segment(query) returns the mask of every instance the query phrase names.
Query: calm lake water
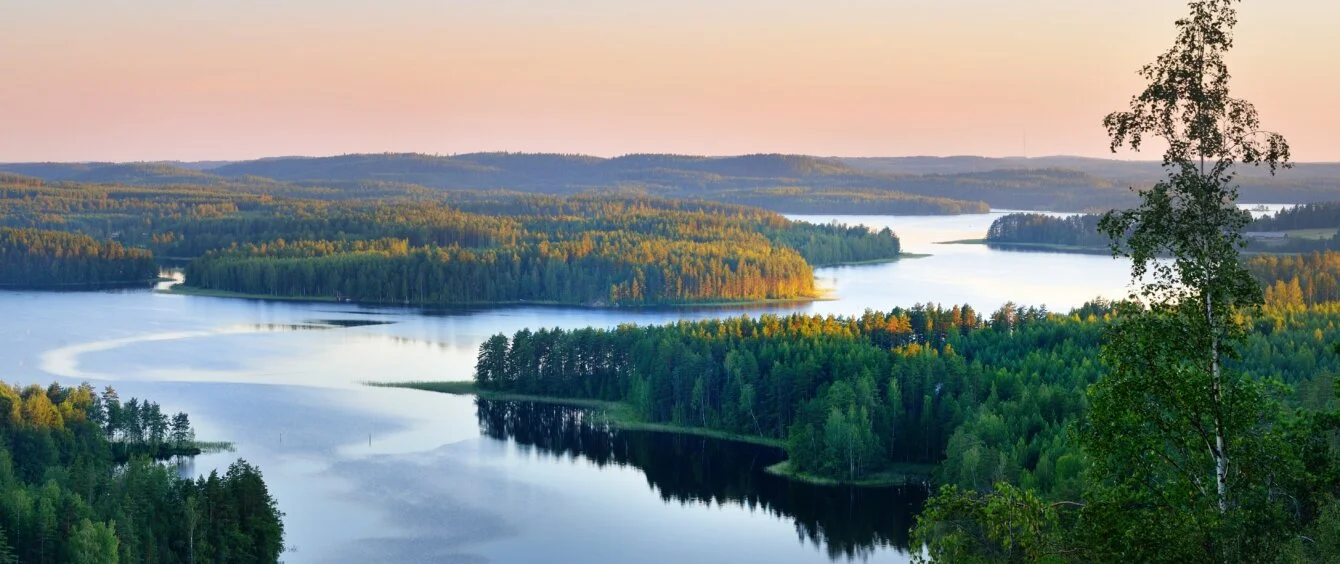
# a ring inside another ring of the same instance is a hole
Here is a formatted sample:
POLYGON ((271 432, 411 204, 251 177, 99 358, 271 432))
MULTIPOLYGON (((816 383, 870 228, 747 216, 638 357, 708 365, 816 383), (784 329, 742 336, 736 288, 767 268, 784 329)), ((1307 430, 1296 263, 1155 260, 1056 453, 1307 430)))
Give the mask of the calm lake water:
MULTIPOLYGON (((607 327, 769 312, 843 314, 930 302, 967 304, 988 313, 1007 301, 1064 311, 1097 296, 1124 297, 1128 265, 1104 256, 997 251, 978 245, 936 245, 937 241, 980 237, 996 214, 946 217, 844 216, 841 221, 895 229, 909 251, 933 256, 881 265, 820 269, 815 276, 837 299, 789 306, 630 310, 530 307, 429 311, 324 303, 287 303, 168 295, 145 290, 81 293, 0 292, 0 376, 9 381, 113 384, 123 397, 152 397, 169 411, 188 411, 202 439, 235 441, 237 452, 197 457, 192 471, 207 472, 242 457, 260 466, 286 517, 288 562, 753 562, 906 561, 906 531, 926 492, 918 488, 817 488, 781 481, 760 470, 783 455, 772 449, 697 438, 644 433, 618 433, 591 425, 572 410, 542 406, 475 402, 474 398, 363 386, 365 382, 470 379, 478 345, 493 334, 529 327, 607 327)), ((794 216, 824 223, 833 216, 794 216)))

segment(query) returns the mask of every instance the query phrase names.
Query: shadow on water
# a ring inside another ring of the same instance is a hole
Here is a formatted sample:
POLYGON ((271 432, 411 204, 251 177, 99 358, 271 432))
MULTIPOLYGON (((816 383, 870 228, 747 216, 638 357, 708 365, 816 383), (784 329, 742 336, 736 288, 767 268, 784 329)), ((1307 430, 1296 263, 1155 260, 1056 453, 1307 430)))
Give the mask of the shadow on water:
POLYGON ((924 487, 825 487, 796 482, 764 473, 764 468, 786 458, 779 448, 680 434, 616 430, 581 408, 526 402, 482 400, 475 401, 482 435, 510 442, 558 457, 583 457, 599 467, 610 465, 639 468, 651 487, 665 502, 717 504, 735 504, 793 520, 799 541, 822 547, 832 559, 863 559, 882 547, 907 551, 909 531, 928 494, 924 487))
POLYGON ((370 326, 392 324, 394 321, 384 321, 360 319, 314 319, 312 320, 306 320, 305 323, 331 327, 340 327, 345 328, 370 326))

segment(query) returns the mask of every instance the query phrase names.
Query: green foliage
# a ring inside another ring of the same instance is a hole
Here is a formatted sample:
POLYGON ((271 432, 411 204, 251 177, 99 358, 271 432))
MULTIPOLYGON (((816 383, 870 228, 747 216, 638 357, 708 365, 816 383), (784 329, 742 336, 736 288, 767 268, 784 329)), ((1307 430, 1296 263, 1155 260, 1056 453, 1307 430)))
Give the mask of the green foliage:
MULTIPOLYGON (((901 251, 898 238, 887 229, 875 234, 861 227, 794 223, 772 212, 732 205, 638 197, 578 196, 564 198, 494 193, 453 195, 450 199, 419 197, 332 200, 316 189, 287 191, 284 197, 212 186, 143 187, 60 185, 13 181, 0 185, 0 224, 86 233, 152 249, 160 256, 195 259, 185 268, 189 286, 264 296, 334 299, 396 304, 439 305, 527 301, 611 305, 810 298, 815 295, 811 265, 896 259, 901 251)), ((46 261, 3 270, 37 280, 53 271, 46 261)), ((81 235, 46 234, 42 240, 70 239, 61 247, 91 247, 93 241, 81 235)), ((111 243, 107 252, 148 259, 148 252, 111 243)), ((71 263, 70 253, 45 252, 56 255, 71 263)), ((8 259, 0 238, 0 259, 8 259)), ((104 271, 114 265, 103 259, 104 271)))
POLYGON ((1156 135, 1168 144, 1163 161, 1170 177, 1142 194, 1139 208, 1107 214, 1100 227, 1116 241, 1128 233, 1122 253, 1133 260, 1133 278, 1144 283, 1139 295, 1149 307, 1131 312, 1111 330, 1103 357, 1113 372, 1094 387, 1086 446, 1092 460, 1092 509, 1085 513, 1093 542, 1122 537, 1122 545, 1100 544, 1106 554, 1139 559, 1153 558, 1257 560, 1274 552, 1293 527, 1284 500, 1272 490, 1295 480, 1296 468, 1279 431, 1280 408, 1267 392, 1268 383, 1223 366, 1246 336, 1240 313, 1262 303, 1260 287, 1237 258, 1248 219, 1236 206, 1233 165, 1264 163, 1272 170, 1287 163, 1290 148, 1279 134, 1262 133, 1255 110, 1249 102, 1229 97, 1225 54, 1231 47, 1236 14, 1233 0, 1191 1, 1191 16, 1178 21, 1179 34, 1172 48, 1141 72, 1151 85, 1133 100, 1131 111, 1111 114, 1105 121, 1115 148, 1128 143, 1137 150, 1146 134, 1156 135), (1171 534, 1180 554, 1156 547, 1171 534))
POLYGON ((1281 427, 1282 407, 1270 392, 1270 383, 1237 370, 1221 369, 1218 382, 1202 363, 1203 349, 1195 339, 1170 337, 1187 335, 1186 321, 1174 315, 1142 313, 1125 317, 1109 329, 1109 343, 1102 354, 1112 371, 1092 389, 1085 445, 1091 463, 1085 520, 1090 548, 1114 558, 1216 560, 1227 554, 1234 560, 1256 560, 1277 550, 1291 524, 1291 503, 1279 494, 1301 481, 1300 455, 1281 427), (1220 453, 1232 453, 1232 466, 1222 474, 1223 488, 1218 487, 1220 453), (1175 539, 1176 553, 1166 544, 1175 539), (1215 403, 1206 400, 1217 391, 1215 403))
MULTIPOLYGON (((193 480, 180 477, 176 468, 155 462, 148 456, 190 455, 185 450, 171 446, 172 437, 159 438, 158 405, 133 399, 122 405, 110 387, 101 395, 86 384, 75 388, 30 386, 20 389, 0 382, 0 393, 7 414, 0 418, 0 562, 48 563, 65 562, 277 562, 282 548, 282 518, 257 469, 241 460, 232 465, 226 475, 193 480)), ((189 426, 183 415, 176 419, 187 426, 178 430, 189 436, 189 426)))
POLYGON ((860 225, 849 226, 835 222, 822 225, 818 225, 802 222, 787 222, 782 228, 766 227, 763 232, 774 243, 794 249, 802 255, 808 263, 815 267, 875 260, 885 260, 897 257, 901 251, 901 245, 897 236, 887 227, 872 233, 865 227, 860 225))
POLYGON ((1250 229, 1257 231, 1280 231, 1321 228, 1333 228, 1340 227, 1340 201, 1306 203, 1281 210, 1271 215, 1259 218, 1252 222, 1250 229))
MULTIPOLYGON (((1080 409, 1082 389, 1096 377, 1097 323, 1011 306, 1009 311, 989 317, 1012 322, 1014 331, 995 331, 970 307, 919 306, 885 313, 869 312, 857 318, 801 316, 726 319, 647 327, 622 326, 612 331, 598 329, 519 331, 512 338, 496 335, 481 346, 475 381, 481 389, 515 393, 628 402, 645 421, 696 426, 787 441, 792 469, 802 473, 851 480, 878 473, 895 463, 939 463, 951 435, 983 405, 1010 402, 1010 423, 1019 420, 1014 411, 1040 410, 1048 420, 1027 418, 1018 424, 1048 443, 1061 432, 1066 418, 1080 409), (1049 381, 1040 395, 1025 389, 1049 381), (1041 354, 1038 347, 1059 347, 1054 354, 1041 354)), ((1018 431, 981 431, 995 449, 1018 431)))
MULTIPOLYGON (((519 393, 625 401, 636 407, 644 420, 702 426, 727 431, 781 439, 788 437, 788 430, 814 426, 816 460, 839 452, 873 462, 884 455, 869 456, 869 424, 858 424, 855 443, 840 435, 851 423, 874 419, 871 410, 888 411, 873 383, 887 380, 891 356, 862 335, 863 328, 885 340, 910 342, 913 334, 904 313, 867 315, 863 321, 800 316, 718 320, 653 327, 622 326, 613 332, 598 329, 521 331, 510 339, 500 336, 490 339, 481 349, 476 381, 482 388, 519 393), (855 388, 847 383, 830 386, 840 373, 858 378, 855 388), (826 434, 824 430, 834 409, 839 422, 826 434)), ((854 464, 858 474, 876 466, 853 458, 841 464, 842 475, 849 475, 854 464)), ((920 394, 925 383, 903 383, 920 394)), ((885 412, 882 421, 902 418, 901 405, 895 418, 885 412)))
POLYGON ((69 560, 71 564, 116 564, 119 559, 119 540, 115 534, 115 523, 95 523, 85 517, 74 529, 70 539, 69 560))
POLYGON ((1038 243, 1097 248, 1106 248, 1110 240, 1098 231, 1099 216, 1088 214, 1059 217, 1033 213, 1014 213, 1004 215, 993 221, 986 235, 987 243, 1038 243))
POLYGON ((1077 561, 1081 560, 1069 541, 1061 536, 1061 512, 1057 504, 1047 504, 1035 493, 1001 481, 989 496, 950 485, 942 487, 929 501, 918 518, 913 537, 926 543, 926 553, 913 553, 913 562, 948 562, 981 563, 992 562, 1039 563, 1077 561))
MULTIPOLYGON (((1079 498, 1070 498, 1074 516, 1062 519, 1017 489, 1026 479, 998 485, 992 493, 976 497, 948 489, 929 504, 937 511, 922 518, 917 530, 932 555, 967 558, 1059 558, 1067 561, 1220 562, 1302 558, 1320 546, 1301 547, 1302 532, 1323 526, 1336 481, 1335 413, 1286 408, 1287 390, 1274 374, 1306 384, 1300 390, 1312 389, 1304 403, 1316 405, 1320 366, 1313 363, 1325 338, 1320 322, 1334 312, 1333 304, 1307 308, 1295 276, 1285 287, 1275 281, 1272 307, 1260 313, 1261 287, 1238 258, 1248 217, 1235 207, 1234 164, 1267 164, 1271 171, 1288 163, 1289 148, 1280 135, 1262 132, 1251 104, 1229 97, 1224 53, 1231 47, 1235 0, 1192 0, 1190 16, 1177 22, 1179 33, 1172 49, 1141 71, 1151 85, 1132 100, 1131 111, 1111 114, 1105 121, 1115 148, 1128 144, 1138 150, 1146 134, 1158 136, 1169 145, 1163 161, 1169 178, 1142 192, 1139 208, 1105 214, 1099 228, 1111 238, 1113 253, 1133 259, 1132 279, 1141 285, 1108 325, 1101 357, 1109 371, 1088 389, 1089 408, 1079 433, 1087 468, 1079 498), (1292 361, 1274 366, 1260 343, 1291 333, 1286 341, 1307 343, 1292 361), (946 534, 937 519, 967 521, 946 534), (1310 340, 1303 326, 1316 327, 1310 340)), ((1290 271, 1271 259, 1257 269, 1260 275, 1280 276, 1290 271)), ((1335 555, 1315 552, 1323 560, 1335 555)))
POLYGON ((85 288, 121 284, 145 282, 156 277, 157 267, 150 252, 142 249, 125 248, 116 242, 101 242, 89 236, 34 229, 17 229, 0 227, 0 287, 45 288, 85 288))
MULTIPOLYGON (((980 319, 970 307, 919 307, 852 318, 800 316, 718 320, 647 327, 624 326, 611 331, 597 329, 520 331, 511 338, 497 334, 481 345, 475 380, 480 389, 524 394, 627 402, 644 421, 703 427, 785 441, 792 468, 804 473, 848 480, 874 474, 902 463, 939 464, 941 481, 984 492, 1001 480, 1022 484, 1049 498, 1077 500, 1081 498, 1088 460, 1074 434, 1091 401, 1085 390, 1107 371, 1099 358, 1102 335, 1114 311, 1110 304, 1095 302, 1065 316, 1009 306, 980 319)), ((1228 369, 1275 379, 1299 387, 1295 402, 1325 403, 1332 397, 1328 373, 1340 372, 1334 352, 1321 346, 1337 338, 1340 307, 1316 306, 1300 312, 1272 310, 1244 319, 1244 324, 1258 329, 1247 336, 1240 359, 1229 361, 1228 369)))
MULTIPOLYGON (((990 227, 985 238, 988 243, 1011 244, 1033 244, 1075 247, 1084 250, 1110 250, 1112 239, 1099 229, 1100 215, 1088 214, 1060 217, 1034 213, 1013 213, 997 218, 990 227)), ((1247 250, 1262 253, 1308 253, 1340 250, 1340 232, 1325 238, 1325 230, 1340 231, 1340 219, 1336 217, 1340 201, 1314 204, 1306 204, 1279 212, 1278 218, 1266 217, 1253 221, 1244 228, 1248 231, 1266 231, 1286 229, 1320 229, 1323 237, 1290 236, 1280 239, 1252 238, 1248 232, 1247 250)), ((1129 234, 1123 233, 1119 239, 1123 244, 1129 234)), ((1251 215, 1242 210, 1244 222, 1251 215)))
MULTIPOLYGON (((534 198, 481 200, 461 204, 464 208, 492 214, 487 217, 440 209, 465 225, 474 222, 479 241, 455 242, 451 237, 433 238, 422 247, 413 239, 356 239, 358 232, 341 232, 346 239, 252 244, 209 253, 187 266, 187 282, 192 286, 274 296, 347 296, 360 301, 425 305, 527 301, 597 304, 647 304, 800 298, 814 295, 812 272, 805 259, 826 263, 895 258, 899 253, 899 241, 891 232, 871 233, 863 228, 798 224, 767 212, 726 206, 644 199, 583 198, 534 198)), ((393 222, 376 224, 376 231, 393 234, 399 227, 393 222)))

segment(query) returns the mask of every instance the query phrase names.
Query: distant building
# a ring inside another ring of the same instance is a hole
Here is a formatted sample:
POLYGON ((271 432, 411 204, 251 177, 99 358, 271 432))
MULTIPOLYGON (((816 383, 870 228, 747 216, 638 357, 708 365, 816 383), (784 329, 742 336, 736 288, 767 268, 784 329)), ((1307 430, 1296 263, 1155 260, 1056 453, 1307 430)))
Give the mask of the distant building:
POLYGON ((1272 240, 1283 239, 1287 239, 1288 235, 1286 232, 1278 231, 1258 232, 1252 231, 1243 232, 1243 236, 1248 239, 1272 240))

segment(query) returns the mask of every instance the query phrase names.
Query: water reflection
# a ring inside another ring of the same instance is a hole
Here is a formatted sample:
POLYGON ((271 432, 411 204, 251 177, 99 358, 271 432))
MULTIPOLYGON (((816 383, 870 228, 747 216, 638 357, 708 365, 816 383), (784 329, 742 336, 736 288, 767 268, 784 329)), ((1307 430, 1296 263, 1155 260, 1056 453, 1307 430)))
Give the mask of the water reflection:
POLYGON ((563 458, 583 458, 602 468, 610 465, 636 468, 644 474, 649 485, 666 503, 742 506, 793 521, 800 543, 812 543, 826 551, 830 559, 866 559, 883 547, 907 551, 909 530, 928 493, 922 487, 818 487, 766 474, 762 469, 785 458, 778 448, 669 433, 619 431, 585 409, 529 402, 480 400, 475 401, 481 434, 498 440, 509 441, 551 456, 563 458))
POLYGON ((391 324, 395 321, 387 321, 360 319, 312 319, 304 321, 304 323, 329 327, 340 327, 344 328, 355 327, 361 327, 391 324))
POLYGON ((870 562, 901 562, 911 515, 925 493, 914 491, 810 488, 761 473, 760 469, 781 456, 774 450, 693 438, 588 430, 591 421, 526 423, 539 415, 488 417, 482 426, 470 399, 408 390, 363 387, 365 381, 470 379, 479 345, 492 334, 542 328, 614 327, 621 323, 654 324, 759 313, 859 314, 918 302, 967 303, 988 312, 1008 300, 1063 311, 1097 295, 1123 297, 1130 264, 1101 256, 998 252, 981 245, 935 245, 937 241, 980 238, 996 214, 988 216, 838 218, 897 230, 910 252, 930 253, 930 257, 877 265, 817 269, 816 276, 838 299, 801 304, 730 307, 589 309, 531 304, 492 308, 421 309, 389 306, 231 299, 144 291, 54 293, 0 291, 0 377, 27 382, 103 380, 128 396, 152 397, 166 407, 189 412, 202 437, 233 440, 238 452, 196 457, 190 472, 223 471, 238 456, 260 465, 283 509, 290 542, 303 551, 285 555, 286 562, 535 562, 540 561, 627 562, 631 553, 643 564, 691 562, 804 562, 870 555, 870 562), (350 325, 349 320, 392 322, 378 325, 350 325), (481 426, 499 439, 479 438, 481 426))

